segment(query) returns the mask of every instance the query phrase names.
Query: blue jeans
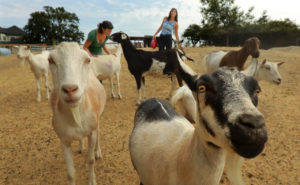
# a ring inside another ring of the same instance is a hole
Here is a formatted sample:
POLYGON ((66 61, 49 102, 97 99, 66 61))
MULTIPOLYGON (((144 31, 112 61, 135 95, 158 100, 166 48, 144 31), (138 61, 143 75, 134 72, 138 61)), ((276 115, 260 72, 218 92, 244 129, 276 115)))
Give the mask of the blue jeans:
POLYGON ((165 49, 166 46, 166 50, 173 48, 172 47, 172 35, 163 35, 161 34, 158 40, 158 44, 159 50, 160 51, 165 49))

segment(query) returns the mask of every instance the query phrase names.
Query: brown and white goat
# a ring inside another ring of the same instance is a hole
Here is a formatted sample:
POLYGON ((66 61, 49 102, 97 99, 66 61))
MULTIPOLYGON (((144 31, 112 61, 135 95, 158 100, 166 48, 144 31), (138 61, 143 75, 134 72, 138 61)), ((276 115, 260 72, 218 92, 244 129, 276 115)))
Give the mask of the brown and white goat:
MULTIPOLYGON (((252 158, 261 153, 267 140, 267 132, 263 115, 257 110, 256 106, 258 102, 257 94, 260 90, 258 83, 254 78, 246 76, 235 69, 223 67, 213 73, 204 75, 200 77, 184 75, 183 78, 193 92, 197 108, 196 124, 193 125, 187 120, 176 112, 168 102, 157 99, 151 99, 141 104, 137 110, 135 115, 134 126, 130 139, 130 152, 132 161, 143 185, 215 185, 219 184, 225 165, 231 158, 233 161, 235 156, 240 156, 248 158, 252 158)), ((228 172, 232 171, 227 169, 228 172)))
POLYGON ((56 47, 55 50, 51 51, 49 58, 50 68, 52 75, 54 88, 51 95, 51 105, 53 113, 52 125, 54 129, 61 141, 62 148, 64 157, 67 167, 68 178, 71 185, 75 185, 75 172, 72 155, 71 144, 73 140, 82 140, 83 137, 88 137, 88 156, 89 172, 88 185, 96 185, 96 180, 94 170, 94 164, 95 158, 101 158, 101 152, 99 144, 99 131, 100 117, 103 112, 106 101, 106 96, 104 87, 99 82, 95 76, 90 66, 90 57, 85 51, 81 49, 77 43, 71 43, 63 42, 56 47), (94 152, 96 147, 96 155, 94 152))
POLYGON ((218 67, 226 66, 231 67, 237 67, 239 71, 240 70, 243 70, 243 67, 249 55, 250 55, 255 58, 259 58, 259 52, 260 40, 256 37, 252 37, 245 41, 244 45, 240 50, 236 51, 231 51, 227 52, 221 51, 213 52, 206 56, 205 57, 203 63, 206 70, 206 72, 211 72, 215 71, 218 67))

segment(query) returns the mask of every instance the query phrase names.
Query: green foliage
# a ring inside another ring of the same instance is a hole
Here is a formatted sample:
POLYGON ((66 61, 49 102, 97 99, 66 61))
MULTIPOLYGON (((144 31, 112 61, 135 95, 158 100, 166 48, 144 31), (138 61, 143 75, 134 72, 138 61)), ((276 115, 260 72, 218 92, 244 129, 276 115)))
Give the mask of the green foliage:
POLYGON ((27 34, 25 40, 30 43, 50 43, 54 44, 57 42, 68 41, 72 41, 81 42, 84 38, 84 33, 79 31, 79 19, 75 13, 70 13, 66 11, 63 7, 59 7, 55 8, 48 6, 44 6, 44 11, 40 11, 31 13, 30 17, 27 24, 24 28, 24 30, 27 34))
POLYGON ((262 48, 266 48, 274 46, 299 45, 300 39, 300 29, 295 23, 288 19, 280 20, 270 20, 270 19, 265 10, 256 21, 252 13, 255 7, 250 7, 247 12, 240 11, 239 7, 234 4, 234 0, 200 0, 201 4, 201 12, 203 19, 200 25, 193 24, 186 29, 183 36, 192 41, 193 45, 198 42, 206 44, 234 46, 242 45, 247 38, 254 36, 259 37, 262 42, 262 48))

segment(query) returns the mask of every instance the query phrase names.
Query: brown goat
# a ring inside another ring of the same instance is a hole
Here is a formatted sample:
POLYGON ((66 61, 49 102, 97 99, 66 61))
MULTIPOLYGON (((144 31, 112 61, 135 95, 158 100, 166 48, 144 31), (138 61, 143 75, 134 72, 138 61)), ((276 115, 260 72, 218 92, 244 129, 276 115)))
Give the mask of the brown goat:
POLYGON ((237 70, 243 70, 243 65, 244 67, 245 62, 249 55, 250 55, 255 58, 258 58, 259 56, 259 52, 260 40, 256 37, 251 37, 245 41, 243 48, 237 51, 229 51, 222 59, 219 65, 221 68, 221 66, 236 67, 239 69, 237 70))

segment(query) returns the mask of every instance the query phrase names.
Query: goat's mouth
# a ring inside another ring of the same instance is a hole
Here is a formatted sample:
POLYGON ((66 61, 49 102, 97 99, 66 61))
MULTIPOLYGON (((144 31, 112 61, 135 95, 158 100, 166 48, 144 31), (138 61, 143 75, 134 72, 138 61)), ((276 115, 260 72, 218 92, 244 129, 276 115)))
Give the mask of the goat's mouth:
POLYGON ((281 83, 281 81, 277 80, 273 80, 273 83, 277 84, 275 85, 280 85, 281 83))
POLYGON ((234 149, 236 153, 237 153, 241 156, 247 158, 253 158, 260 154, 264 148, 264 146, 268 139, 266 127, 261 127, 263 128, 253 129, 238 129, 230 133, 231 135, 230 139, 234 149))
POLYGON ((75 105, 80 101, 80 97, 78 98, 72 97, 68 97, 64 99, 65 103, 69 104, 70 105, 75 105))

